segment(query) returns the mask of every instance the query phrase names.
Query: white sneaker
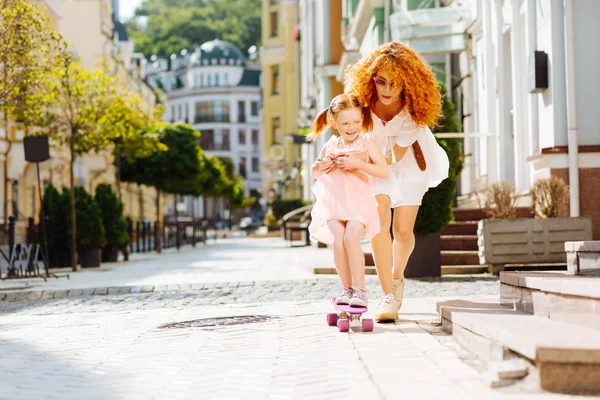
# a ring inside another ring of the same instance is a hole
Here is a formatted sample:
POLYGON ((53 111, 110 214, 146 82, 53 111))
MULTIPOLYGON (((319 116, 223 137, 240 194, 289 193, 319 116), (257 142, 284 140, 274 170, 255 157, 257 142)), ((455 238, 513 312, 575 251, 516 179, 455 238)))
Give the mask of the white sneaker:
POLYGON ((354 293, 353 289, 349 287, 344 287, 343 293, 335 298, 335 304, 342 305, 347 305, 350 303, 352 296, 353 298, 354 293))
POLYGON ((367 294, 366 290, 358 289, 354 289, 354 293, 352 298, 350 301, 350 306, 357 307, 367 307, 368 303, 367 294))
POLYGON ((398 307, 394 298, 394 295, 390 293, 383 296, 377 308, 375 316, 376 321, 380 322, 383 321, 393 321, 397 320, 398 316, 398 307))
POLYGON ((392 282, 392 292, 394 296, 394 298, 397 304, 398 311, 399 311, 402 305, 403 296, 404 284, 404 279, 393 279, 392 282))

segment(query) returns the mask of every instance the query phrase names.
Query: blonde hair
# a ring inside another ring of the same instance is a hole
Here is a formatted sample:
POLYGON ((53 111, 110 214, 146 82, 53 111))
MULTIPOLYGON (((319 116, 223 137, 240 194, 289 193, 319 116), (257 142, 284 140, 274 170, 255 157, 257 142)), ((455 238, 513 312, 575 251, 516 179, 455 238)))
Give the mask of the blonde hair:
POLYGON ((362 116, 362 125, 363 131, 368 131, 372 130, 373 124, 371 113, 369 108, 362 105, 358 98, 350 94, 341 94, 333 98, 328 108, 322 110, 316 118, 313 124, 312 131, 306 138, 307 141, 314 141, 325 129, 331 125, 332 121, 341 111, 354 108, 360 109, 362 116))

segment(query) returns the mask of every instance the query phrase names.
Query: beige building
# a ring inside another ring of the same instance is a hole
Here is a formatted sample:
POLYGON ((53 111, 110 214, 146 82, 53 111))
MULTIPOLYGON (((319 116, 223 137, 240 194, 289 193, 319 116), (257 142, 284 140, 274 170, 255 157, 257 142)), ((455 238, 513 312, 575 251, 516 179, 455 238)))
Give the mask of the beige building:
POLYGON ((262 40, 263 46, 260 51, 260 57, 263 74, 263 107, 262 114, 263 136, 263 193, 271 198, 278 196, 285 199, 300 198, 302 194, 300 174, 301 162, 301 146, 297 144, 297 111, 299 107, 299 71, 298 0, 262 0, 262 40))

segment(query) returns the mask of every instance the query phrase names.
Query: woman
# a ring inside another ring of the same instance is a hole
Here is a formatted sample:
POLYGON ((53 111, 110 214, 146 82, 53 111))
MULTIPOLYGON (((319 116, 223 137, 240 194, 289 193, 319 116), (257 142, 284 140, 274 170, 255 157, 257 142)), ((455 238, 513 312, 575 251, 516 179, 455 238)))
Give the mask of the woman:
POLYGON ((427 62, 419 55, 408 47, 397 42, 392 42, 381 46, 348 68, 346 75, 349 91, 371 110, 375 126, 369 136, 376 142, 386 158, 389 170, 388 179, 373 178, 381 226, 380 233, 372 239, 373 254, 383 296, 377 308, 375 317, 377 321, 396 320, 402 303, 404 284, 404 271, 415 244, 414 225, 423 196, 428 189, 436 186, 448 177, 449 162, 446 154, 428 128, 437 124, 442 114, 442 100, 438 83, 427 62), (394 238, 393 243, 390 233, 390 227, 394 238))

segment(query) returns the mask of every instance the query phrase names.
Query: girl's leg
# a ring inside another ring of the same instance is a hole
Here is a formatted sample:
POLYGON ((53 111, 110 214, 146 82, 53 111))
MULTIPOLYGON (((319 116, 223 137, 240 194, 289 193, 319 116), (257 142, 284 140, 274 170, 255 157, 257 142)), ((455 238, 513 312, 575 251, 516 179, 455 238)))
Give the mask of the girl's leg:
POLYGON ((348 258, 350 270, 354 287, 365 291, 365 258, 360 243, 361 238, 365 229, 365 225, 357 221, 347 221, 344 238, 344 244, 348 258))
POLYGON ((348 261, 348 257, 344 245, 344 238, 346 226, 344 222, 337 220, 328 221, 328 226, 334 237, 334 240, 332 245, 334 254, 334 261, 337 272, 343 286, 348 288, 352 287, 352 278, 348 261))
POLYGON ((413 250, 415 245, 414 226, 418 212, 419 206, 402 206, 394 209, 393 228, 394 237, 393 246, 393 255, 394 261, 393 278, 402 280, 404 276, 404 272, 409 258, 413 250))
POLYGON ((392 293, 392 242, 390 233, 391 217, 390 200, 388 196, 383 194, 376 196, 381 227, 380 233, 375 236, 371 242, 376 269, 383 295, 392 293))

